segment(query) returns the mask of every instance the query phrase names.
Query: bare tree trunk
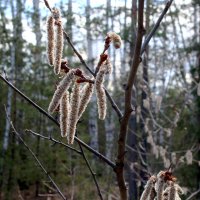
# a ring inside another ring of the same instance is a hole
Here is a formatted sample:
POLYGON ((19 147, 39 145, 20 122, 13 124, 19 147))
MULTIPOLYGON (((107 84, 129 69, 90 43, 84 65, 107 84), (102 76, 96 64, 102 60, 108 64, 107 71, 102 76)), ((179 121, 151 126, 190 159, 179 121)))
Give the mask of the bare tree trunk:
MULTIPOLYGON (((89 126, 90 142, 90 146, 96 150, 98 150, 98 135, 97 118, 97 109, 96 100, 96 96, 93 96, 91 102, 91 104, 89 112, 89 126)), ((87 0, 86 17, 86 21, 87 39, 87 48, 88 62, 89 60, 88 64, 91 69, 94 69, 93 62, 93 44, 91 32, 90 23, 90 0, 87 0)))

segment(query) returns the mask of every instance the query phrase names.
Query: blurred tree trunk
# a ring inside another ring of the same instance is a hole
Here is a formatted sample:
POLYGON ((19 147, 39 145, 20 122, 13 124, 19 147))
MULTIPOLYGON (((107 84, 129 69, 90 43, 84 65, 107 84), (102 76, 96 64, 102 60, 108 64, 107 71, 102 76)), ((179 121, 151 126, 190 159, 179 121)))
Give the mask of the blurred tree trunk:
MULTIPOLYGON (((98 135, 97 118, 97 109, 96 100, 96 96, 93 95, 91 102, 91 105, 89 111, 89 126, 90 142, 90 146, 96 150, 98 150, 99 149, 98 144, 98 135)), ((88 63, 89 67, 94 70, 93 53, 93 44, 91 30, 90 10, 90 0, 87 0, 86 15, 86 21, 87 39, 87 47, 88 63)))
MULTIPOLYGON (((148 115, 149 111, 144 105, 144 101, 148 101, 150 106, 149 91, 148 90, 149 86, 148 69, 149 51, 149 46, 147 46, 145 50, 143 58, 142 71, 142 78, 143 78, 142 82, 143 87, 142 91, 141 106, 141 116, 142 118, 141 123, 142 141, 141 140, 142 148, 141 147, 140 150, 142 161, 140 164, 141 164, 141 170, 140 175, 142 180, 143 180, 141 184, 141 193, 144 189, 144 187, 148 177, 147 172, 147 160, 146 156, 147 150, 147 142, 146 137, 147 139, 147 134, 145 129, 145 125, 147 122, 148 115)), ((150 0, 147 0, 146 3, 146 24, 145 28, 148 33, 149 30, 150 12, 150 0)))
MULTIPOLYGON (((37 83, 38 79, 40 76, 42 79, 41 81, 45 82, 44 79, 44 69, 42 68, 39 69, 38 67, 42 65, 42 50, 41 46, 42 40, 41 42, 42 36, 41 28, 40 24, 41 18, 40 13, 40 9, 39 5, 40 1, 38 0, 34 0, 33 3, 33 16, 32 14, 33 29, 35 36, 36 40, 36 44, 35 51, 33 55, 34 60, 33 67, 35 68, 34 70, 36 71, 35 80, 37 83), (38 78, 37 75, 38 74, 39 77, 38 78), (37 69, 39 70, 36 70, 37 69)), ((43 132, 43 115, 41 114, 39 114, 39 119, 38 128, 39 132, 43 132)), ((37 137, 36 148, 36 154, 38 157, 40 150, 40 137, 37 137)), ((35 190, 35 196, 37 197, 39 193, 39 182, 40 181, 36 180, 35 185, 36 189, 35 190)), ((43 87, 39 87, 38 90, 38 98, 42 97, 43 95, 43 87)), ((39 98, 38 100, 40 100, 39 98)), ((37 123, 36 121, 35 123, 37 123)))

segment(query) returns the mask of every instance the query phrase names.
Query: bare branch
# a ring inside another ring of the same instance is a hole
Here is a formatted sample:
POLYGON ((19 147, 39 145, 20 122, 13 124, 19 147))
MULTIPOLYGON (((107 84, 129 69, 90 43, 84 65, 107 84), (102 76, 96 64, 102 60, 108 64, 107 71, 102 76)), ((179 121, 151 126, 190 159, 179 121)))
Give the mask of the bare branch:
POLYGON ((79 144, 81 143, 78 143, 81 151, 82 153, 83 159, 84 159, 89 170, 92 176, 96 186, 98 193, 99 196, 101 200, 103 200, 102 194, 101 193, 100 188, 96 179, 96 178, 95 174, 91 168, 91 167, 85 155, 81 145, 79 144))
MULTIPOLYGON (((42 170, 47 176, 51 182, 54 186, 57 191, 62 198, 62 199, 67 200, 63 193, 62 193, 57 185, 47 171, 43 165, 39 160, 32 150, 29 147, 25 142, 18 132, 16 130, 12 122, 8 116, 7 117, 10 122, 11 128, 12 126, 13 131, 15 134, 26 148, 31 154, 35 160, 38 164, 39 166, 42 170)), ((7 115, 7 110, 6 113, 7 115)))
POLYGON ((124 115, 122 118, 120 126, 120 132, 118 140, 118 150, 115 173, 116 172, 118 184, 120 191, 121 200, 127 200, 127 189, 125 183, 123 171, 124 167, 124 161, 126 137, 127 131, 128 123, 131 113, 133 110, 131 102, 132 98, 132 89, 136 74, 139 64, 141 61, 140 54, 142 42, 142 39, 145 32, 143 25, 143 18, 144 4, 144 0, 140 0, 139 2, 138 15, 138 26, 136 43, 134 51, 133 60, 126 87, 125 96, 125 110, 124 115))
POLYGON ((198 190, 191 194, 186 200, 190 200, 199 193, 200 193, 200 189, 198 189, 198 190))
POLYGON ((158 19, 156 23, 152 29, 146 37, 146 38, 142 46, 140 53, 141 56, 144 52, 151 39, 157 30, 160 24, 164 17, 171 5, 173 1, 174 0, 169 0, 166 4, 165 8, 164 9, 158 19))
POLYGON ((77 149, 74 148, 66 144, 51 137, 51 135, 48 137, 35 132, 31 130, 25 130, 25 132, 28 132, 35 136, 42 138, 46 140, 48 140, 56 144, 58 144, 64 146, 64 147, 76 152, 76 153, 81 154, 82 154, 82 152, 77 150, 77 149))

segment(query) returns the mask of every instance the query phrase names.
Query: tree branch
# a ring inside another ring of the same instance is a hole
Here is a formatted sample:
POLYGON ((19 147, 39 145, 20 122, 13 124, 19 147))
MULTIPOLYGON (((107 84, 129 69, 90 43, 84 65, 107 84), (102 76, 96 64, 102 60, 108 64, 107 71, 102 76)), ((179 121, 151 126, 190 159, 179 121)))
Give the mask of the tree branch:
POLYGON ((98 194, 101 200, 103 200, 102 194, 101 193, 100 188, 96 179, 96 178, 95 174, 91 168, 91 167, 86 157, 80 144, 81 143, 78 143, 82 154, 83 158, 84 159, 89 170, 92 176, 98 192, 98 194))
POLYGON ((157 30, 160 24, 164 17, 171 5, 173 1, 174 0, 169 0, 166 4, 165 8, 164 9, 158 19, 156 23, 152 29, 146 37, 146 38, 142 46, 140 53, 141 56, 144 52, 151 39, 157 30))
POLYGON ((28 132, 35 136, 42 138, 46 140, 48 140, 56 144, 58 144, 64 146, 64 147, 76 152, 76 153, 81 154, 82 154, 82 152, 77 150, 77 149, 74 148, 62 142, 55 139, 50 136, 48 136, 48 137, 35 132, 31 130, 25 130, 25 132, 28 132))
MULTIPOLYGON (((43 165, 39 160, 32 150, 29 147, 25 142, 18 132, 16 130, 12 122, 8 116, 7 117, 10 122, 11 128, 12 126, 13 131, 15 134, 26 148, 31 154, 35 160, 38 164, 38 165, 47 176, 51 182, 54 186, 57 191, 62 198, 62 199, 67 200, 63 193, 62 193, 57 185, 47 171, 43 165)), ((7 110, 6 113, 7 115, 7 110)))
MULTIPOLYGON (((0 78, 10 87, 21 96, 35 108, 40 112, 47 117, 59 127, 60 127, 60 124, 50 115, 43 109, 34 102, 24 94, 17 88, 7 80, 0 74, 0 78)), ((114 163, 107 158, 103 155, 101 154, 97 151, 92 148, 81 140, 75 136, 75 141, 78 142, 87 149, 87 150, 91 152, 96 156, 102 160, 106 163, 111 167, 114 169, 115 167, 115 163, 114 163)))
POLYGON ((123 171, 124 167, 124 160, 125 150, 126 138, 128 123, 131 113, 133 110, 131 102, 132 100, 132 89, 136 74, 139 64, 141 61, 140 54, 142 42, 143 34, 144 36, 145 32, 143 25, 143 18, 144 4, 144 0, 140 0, 139 2, 138 15, 138 27, 137 34, 136 43, 134 51, 133 59, 126 87, 125 96, 125 110, 120 126, 120 132, 118 140, 118 150, 115 173, 116 172, 118 184, 120 191, 121 200, 127 200, 127 189, 125 183, 123 171))

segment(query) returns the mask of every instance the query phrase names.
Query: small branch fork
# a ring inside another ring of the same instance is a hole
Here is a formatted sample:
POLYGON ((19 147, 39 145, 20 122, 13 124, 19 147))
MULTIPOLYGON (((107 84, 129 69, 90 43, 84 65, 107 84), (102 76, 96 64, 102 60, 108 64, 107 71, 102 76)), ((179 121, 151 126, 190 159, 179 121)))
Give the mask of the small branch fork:
POLYGON ((60 196, 63 200, 67 200, 67 199, 61 191, 58 186, 50 175, 47 171, 43 165, 32 150, 29 147, 17 131, 14 126, 7 113, 7 112, 6 110, 6 114, 14 133, 19 139, 26 148, 30 153, 37 163, 38 165, 47 176, 57 191, 60 196))

